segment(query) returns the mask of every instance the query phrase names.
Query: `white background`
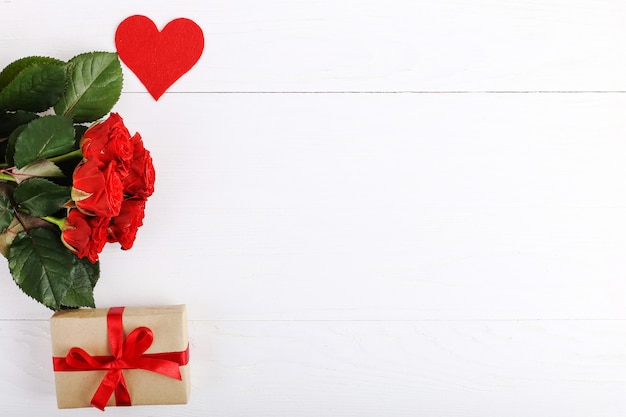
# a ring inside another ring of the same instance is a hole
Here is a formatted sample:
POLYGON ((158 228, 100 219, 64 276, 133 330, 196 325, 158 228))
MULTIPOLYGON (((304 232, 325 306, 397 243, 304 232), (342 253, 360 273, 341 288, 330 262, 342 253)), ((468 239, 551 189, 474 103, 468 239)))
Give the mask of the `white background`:
MULTIPOLYGON (((188 304, 192 363, 192 396, 189 405, 107 409, 108 416, 339 416, 612 417, 626 414, 626 12, 622 0, 377 0, 309 0, 111 1, 106 2, 11 0, 0 2, 0 66, 27 55, 50 55, 64 60, 87 50, 114 51, 113 33, 125 16, 147 14, 160 28, 175 17, 190 17, 202 27, 207 41, 203 58, 156 103, 125 66, 125 90, 116 108, 132 131, 140 131, 156 162, 157 184, 134 248, 127 253, 109 245, 102 255, 102 277, 95 291, 98 306, 188 304)), ((20 293, 6 269, 0 271, 0 396, 2 415, 97 416, 98 410, 56 410, 47 321, 51 313, 20 293)))

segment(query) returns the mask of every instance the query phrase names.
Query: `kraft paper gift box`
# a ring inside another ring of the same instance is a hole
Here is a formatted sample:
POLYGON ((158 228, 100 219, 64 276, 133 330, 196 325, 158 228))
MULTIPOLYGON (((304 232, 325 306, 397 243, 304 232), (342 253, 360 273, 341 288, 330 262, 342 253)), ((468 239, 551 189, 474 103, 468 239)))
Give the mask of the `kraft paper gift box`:
POLYGON ((154 404, 183 404, 188 402, 190 391, 188 356, 188 340, 186 310, 185 305, 151 307, 125 307, 68 310, 56 311, 50 320, 54 373, 58 408, 73 408, 94 406, 102 410, 104 406, 154 404))

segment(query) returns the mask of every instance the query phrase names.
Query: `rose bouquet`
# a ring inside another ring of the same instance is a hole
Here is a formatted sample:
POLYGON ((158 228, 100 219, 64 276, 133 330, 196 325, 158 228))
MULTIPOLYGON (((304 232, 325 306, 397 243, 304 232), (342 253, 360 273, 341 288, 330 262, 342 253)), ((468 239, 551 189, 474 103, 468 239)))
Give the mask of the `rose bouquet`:
POLYGON ((109 113, 121 95, 122 71, 117 53, 93 52, 76 56, 67 62, 45 57, 29 57, 16 60, 0 72, 0 252, 7 258, 10 272, 14 280, 24 293, 53 310, 85 306, 95 307, 93 291, 100 274, 98 257, 106 243, 119 242, 122 249, 130 249, 143 219, 146 200, 153 193, 155 176, 151 158, 138 133, 131 136, 118 113, 109 113))

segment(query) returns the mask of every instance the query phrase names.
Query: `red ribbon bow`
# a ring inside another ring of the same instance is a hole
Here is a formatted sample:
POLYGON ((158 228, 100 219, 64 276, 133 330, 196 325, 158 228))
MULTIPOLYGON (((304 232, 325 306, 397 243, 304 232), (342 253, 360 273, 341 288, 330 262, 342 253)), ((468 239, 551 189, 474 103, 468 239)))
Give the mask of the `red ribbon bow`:
POLYGON ((153 339, 153 331, 146 327, 139 327, 135 329, 124 339, 122 316, 124 307, 115 307, 109 309, 107 316, 107 326, 109 343, 113 356, 92 356, 79 347, 72 347, 65 357, 53 357, 53 363, 54 371, 80 371, 103 370, 108 371, 98 387, 91 401, 91 405, 103 410, 110 397, 115 393, 116 405, 121 406, 131 406, 131 400, 122 371, 124 369, 142 369, 158 373, 178 380, 182 380, 179 367, 188 363, 189 355, 189 346, 185 351, 150 354, 143 353, 151 346, 153 339))

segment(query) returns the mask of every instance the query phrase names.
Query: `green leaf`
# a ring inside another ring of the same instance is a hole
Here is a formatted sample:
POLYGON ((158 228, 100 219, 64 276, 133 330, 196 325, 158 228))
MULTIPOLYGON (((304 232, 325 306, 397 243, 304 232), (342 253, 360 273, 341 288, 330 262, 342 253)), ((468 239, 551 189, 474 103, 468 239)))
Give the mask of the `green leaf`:
POLYGON ((65 62, 54 58, 38 56, 32 56, 19 59, 11 63, 0 72, 0 90, 6 87, 20 72, 29 67, 35 65, 57 65, 61 66, 65 65, 65 62))
POLYGON ((61 303, 63 307, 95 307, 95 303, 93 295, 93 290, 98 279, 100 271, 99 266, 99 261, 93 264, 87 259, 83 259, 73 256, 74 260, 71 270, 69 271, 72 281, 71 285, 61 303))
POLYGON ((10 199, 4 195, 0 195, 0 232, 3 232, 11 223, 14 217, 12 205, 10 199))
POLYGON ((15 140, 15 149, 13 157, 14 162, 17 168, 21 168, 28 164, 37 160, 49 157, 58 156, 74 150, 75 143, 74 138, 74 127, 70 118, 62 116, 52 115, 54 116, 47 116, 31 121, 19 134, 15 140))
POLYGON ((36 228, 26 232, 22 232, 15 238, 9 250, 9 269, 14 280, 23 292, 49 308, 55 310, 59 309, 73 283, 73 278, 69 271, 73 263, 73 254, 62 244, 59 234, 55 230, 44 228, 36 228))
POLYGON ((18 183, 20 183, 32 177, 38 177, 61 178, 65 176, 61 169, 53 162, 47 159, 42 159, 28 164, 22 168, 13 170, 11 173, 18 183))
POLYGON ((116 53, 100 52, 92 52, 75 56, 66 64, 67 80, 67 86, 61 98, 54 107, 56 114, 61 114, 72 118, 77 123, 94 121, 107 114, 113 107, 119 98, 122 90, 122 71, 120 62, 116 53))
POLYGON ((13 130, 15 130, 18 126, 23 125, 37 118, 37 114, 28 112, 18 111, 14 113, 6 113, 0 115, 0 138, 5 138, 9 136, 13 130))
POLYGON ((56 64, 41 64, 27 67, 17 74, 14 79, 0 91, 0 109, 11 110, 22 110, 34 112, 41 112, 46 110, 56 103, 62 95, 66 84, 64 67, 56 64))
POLYGON ((16 212, 13 220, 4 232, 0 234, 0 253, 7 258, 9 257, 9 250, 12 243, 19 234, 23 231, 38 228, 53 228, 54 226, 50 223, 37 217, 34 217, 24 213, 16 212))
POLYGON ((11 133, 7 142, 7 147, 5 155, 6 164, 10 166, 14 165, 15 145, 17 138, 26 127, 26 125, 19 126, 11 133))
POLYGON ((27 210, 30 215, 38 217, 43 217, 51 215, 60 210, 70 199, 70 191, 69 187, 64 187, 42 178, 31 178, 19 184, 14 192, 14 199, 20 208, 27 210))

